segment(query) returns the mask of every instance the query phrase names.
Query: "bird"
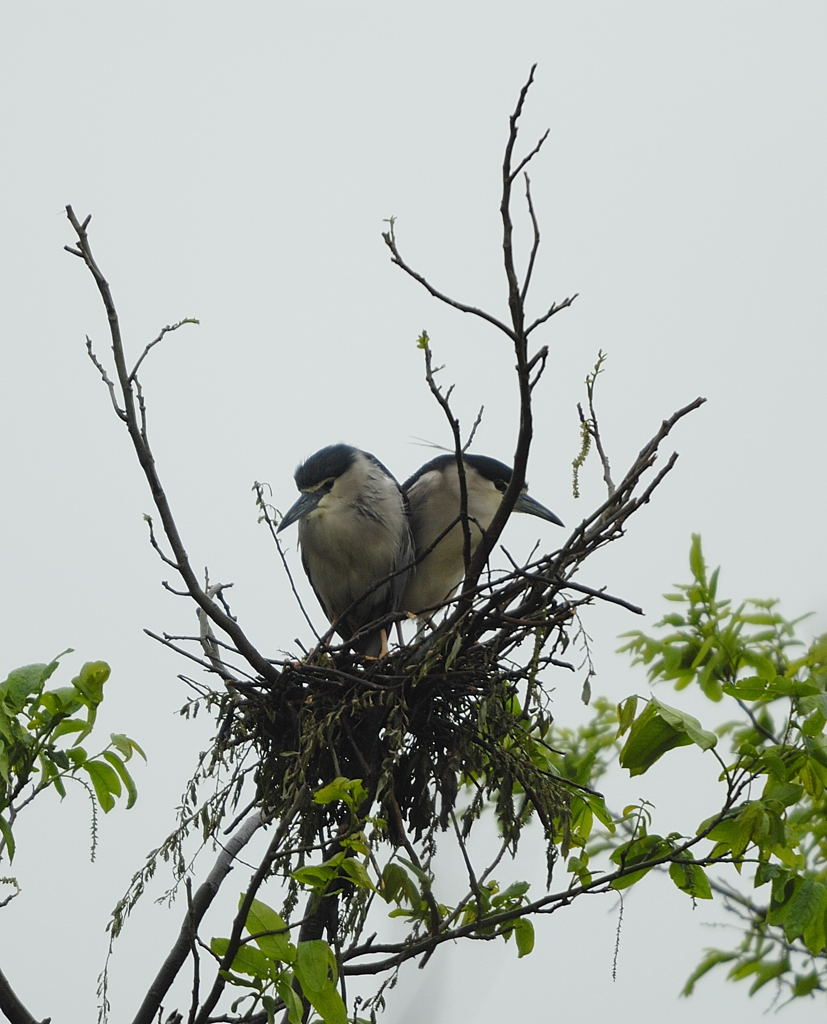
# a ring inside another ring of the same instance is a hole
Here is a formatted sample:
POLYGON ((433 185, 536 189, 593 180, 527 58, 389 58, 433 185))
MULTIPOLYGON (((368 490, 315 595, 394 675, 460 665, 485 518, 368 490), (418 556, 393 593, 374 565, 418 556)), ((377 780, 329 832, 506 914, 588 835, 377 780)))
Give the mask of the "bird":
MULTIPOLYGON (((427 620, 430 612, 448 600, 461 581, 465 572, 464 555, 464 531, 459 519, 461 512, 461 494, 456 454, 439 455, 421 467, 401 486, 410 506, 411 525, 416 551, 416 565, 402 596, 402 608, 412 615, 427 620)), ((481 540, 482 531, 489 527, 499 507, 503 493, 511 480, 512 468, 489 456, 465 453, 462 457, 465 477, 471 548, 472 555, 481 540)), ((554 513, 527 494, 527 484, 518 497, 513 510, 541 517, 562 527, 562 522, 554 513)))
POLYGON ((297 467, 294 478, 301 495, 281 520, 278 533, 298 521, 302 562, 311 585, 327 617, 344 641, 359 653, 374 658, 387 654, 387 629, 364 629, 377 620, 400 609, 400 600, 413 566, 414 548, 406 500, 396 479, 374 455, 341 442, 321 449, 297 467))

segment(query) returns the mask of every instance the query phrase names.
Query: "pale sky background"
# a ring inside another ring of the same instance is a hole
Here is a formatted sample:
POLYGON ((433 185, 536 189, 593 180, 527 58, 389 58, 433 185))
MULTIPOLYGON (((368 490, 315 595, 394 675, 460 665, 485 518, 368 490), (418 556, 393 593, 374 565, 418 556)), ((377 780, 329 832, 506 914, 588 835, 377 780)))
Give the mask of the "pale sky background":
MULTIPOLYGON (((92 280, 62 245, 73 240, 62 207, 91 214, 94 250, 112 286, 133 355, 165 324, 190 315, 202 319, 153 351, 144 371, 155 455, 194 564, 235 585, 230 596, 248 635, 273 654, 308 634, 253 505, 252 480, 267 480, 282 511, 293 502, 295 463, 326 443, 344 440, 375 452, 402 480, 431 455, 415 438, 448 443, 441 415, 423 383, 415 336, 426 327, 466 425, 486 405, 475 450, 510 460, 517 408, 506 341, 484 324, 440 307, 391 265, 379 234, 391 214, 406 258, 452 296, 504 313, 497 203, 507 117, 532 62, 540 64, 523 123, 523 148, 548 126, 552 134, 531 178, 545 244, 535 277, 533 313, 575 291, 581 297, 542 334, 552 356, 536 407, 536 435, 529 475, 532 493, 572 526, 603 498, 598 468, 590 465, 579 502, 571 496, 570 463, 578 444, 575 404, 599 347, 610 353, 597 402, 617 477, 665 416, 700 393, 709 399, 671 437, 682 458, 653 502, 580 578, 645 606, 648 626, 664 611, 659 594, 685 578, 690 532, 701 531, 710 563, 723 565, 722 588, 733 596, 780 596, 789 615, 815 610, 804 636, 827 630, 824 449, 827 115, 827 7, 821 2, 371 3, 28 3, 2 8, 0 46, 3 372, 0 377, 3 666, 43 661, 70 645, 63 682, 87 659, 106 658, 114 670, 101 726, 133 734, 150 754, 148 767, 136 766, 140 803, 102 819, 97 864, 89 865, 86 797, 45 800, 20 821, 15 871, 26 891, 2 912, 1 965, 33 1013, 60 1022, 92 1022, 107 914, 146 853, 165 836, 194 755, 210 741, 209 723, 175 716, 188 694, 175 675, 189 667, 144 636, 141 629, 191 631, 191 610, 159 587, 169 575, 149 548, 141 515, 152 507, 136 460, 83 347, 86 331, 105 350, 106 324, 92 280)), ((618 910, 612 897, 593 898, 538 922, 538 948, 522 962, 502 943, 442 949, 422 972, 408 966, 383 1018, 391 1024, 614 1019, 621 1022, 756 1021, 768 1002, 712 975, 687 1002, 676 995, 705 946, 732 941, 713 908, 692 905, 668 883, 655 880, 627 896, 616 983, 610 979, 618 910)), ((614 806, 649 796, 661 829, 696 826, 715 767, 684 751, 649 780, 617 774, 607 795, 614 806)), ((112 976, 113 1022, 129 1021, 182 916, 145 902, 120 941, 112 976)), ((614 652, 617 634, 642 624, 617 608, 587 617, 599 663, 594 690, 618 698, 647 690, 645 679, 614 652)), ((523 517, 507 528, 508 548, 523 554, 540 535, 551 547, 562 539, 546 524, 523 517)), ((579 715, 580 678, 553 677, 560 721, 579 715)), ((793 1024, 823 1019, 824 1002, 795 1005, 781 1018, 793 1024)), ((662 698, 689 707, 689 696, 662 691, 662 698)))

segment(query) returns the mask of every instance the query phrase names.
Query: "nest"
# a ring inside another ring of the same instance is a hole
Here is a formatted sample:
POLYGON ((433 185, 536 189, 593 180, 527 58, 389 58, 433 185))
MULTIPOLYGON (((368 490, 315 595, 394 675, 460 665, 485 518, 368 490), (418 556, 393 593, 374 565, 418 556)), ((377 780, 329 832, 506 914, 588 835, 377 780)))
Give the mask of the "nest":
MULTIPOLYGON (((530 679, 533 669, 507 664, 492 644, 470 643, 449 633, 428 648, 428 642, 400 649, 381 661, 367 661, 343 649, 314 655, 306 661, 284 665, 278 685, 247 685, 225 711, 224 744, 252 744, 257 757, 256 781, 260 805, 276 819, 300 809, 301 841, 310 844, 347 826, 348 810, 340 804, 314 804, 312 794, 337 778, 361 779, 367 795, 359 815, 369 813, 395 847, 448 827, 463 788, 462 831, 467 834, 486 801, 494 800, 504 836, 516 843, 520 825, 534 810, 549 834, 559 835, 567 820, 570 785, 536 762, 537 707, 521 706, 518 695, 521 680, 530 679)), ((546 700, 543 691, 535 687, 531 700, 534 704, 546 700)))

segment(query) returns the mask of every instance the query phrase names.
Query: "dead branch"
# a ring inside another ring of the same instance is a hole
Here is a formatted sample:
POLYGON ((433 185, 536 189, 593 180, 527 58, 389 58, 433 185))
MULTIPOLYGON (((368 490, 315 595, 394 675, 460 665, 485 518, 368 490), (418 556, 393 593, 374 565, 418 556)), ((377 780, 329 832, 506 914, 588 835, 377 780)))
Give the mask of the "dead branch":
POLYGON ((213 600, 202 589, 192 568, 158 473, 146 431, 145 411, 141 400, 140 409, 136 406, 138 381, 136 374, 140 360, 131 373, 127 370, 124 346, 119 318, 110 287, 93 255, 87 231, 90 216, 80 223, 71 206, 67 206, 66 214, 78 238, 77 247, 67 249, 82 260, 92 275, 102 299, 107 316, 123 415, 135 451, 150 488, 153 501, 160 516, 166 537, 173 552, 176 567, 190 596, 207 615, 213 623, 230 637, 239 652, 260 675, 274 683, 278 677, 270 664, 248 639, 238 624, 213 600))

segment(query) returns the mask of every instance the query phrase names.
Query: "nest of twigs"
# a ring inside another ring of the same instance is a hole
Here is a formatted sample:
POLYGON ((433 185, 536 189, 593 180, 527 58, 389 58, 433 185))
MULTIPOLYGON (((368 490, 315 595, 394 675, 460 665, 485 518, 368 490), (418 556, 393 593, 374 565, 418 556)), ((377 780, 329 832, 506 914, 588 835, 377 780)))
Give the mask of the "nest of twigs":
MULTIPOLYGON (((534 757, 539 706, 547 697, 537 685, 526 700, 525 680, 533 686, 532 668, 507 663, 491 643, 470 643, 449 632, 436 643, 425 642, 401 648, 380 661, 367 660, 342 649, 312 655, 307 661, 285 665, 278 686, 248 685, 228 710, 231 718, 223 732, 226 744, 252 743, 258 758, 256 776, 260 805, 277 819, 294 810, 299 799, 302 839, 309 844, 345 821, 346 811, 339 805, 313 803, 312 794, 336 778, 362 779, 374 820, 395 846, 449 824, 461 791, 466 791, 460 816, 463 831, 468 831, 485 803, 494 799, 503 835, 516 841, 520 826, 533 811, 541 818, 548 836, 559 835, 567 816, 569 786, 534 757)), ((562 628, 558 640, 567 642, 562 628)))

